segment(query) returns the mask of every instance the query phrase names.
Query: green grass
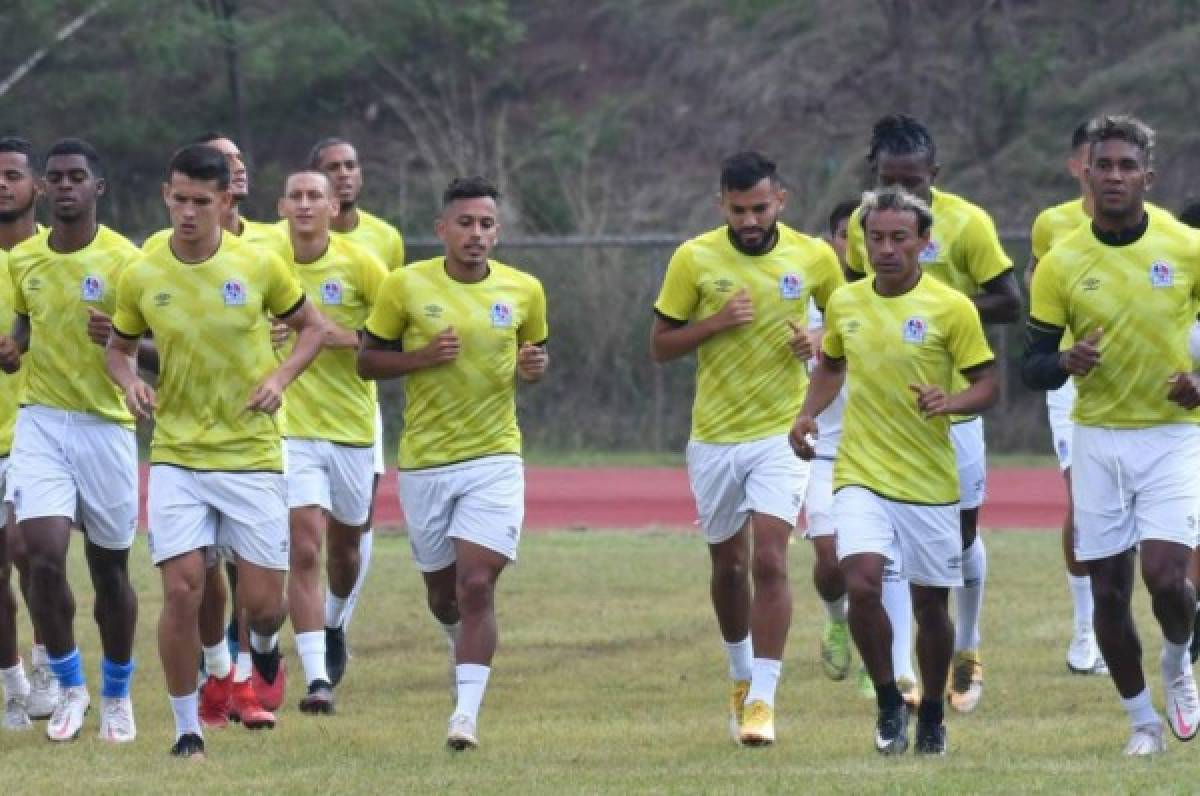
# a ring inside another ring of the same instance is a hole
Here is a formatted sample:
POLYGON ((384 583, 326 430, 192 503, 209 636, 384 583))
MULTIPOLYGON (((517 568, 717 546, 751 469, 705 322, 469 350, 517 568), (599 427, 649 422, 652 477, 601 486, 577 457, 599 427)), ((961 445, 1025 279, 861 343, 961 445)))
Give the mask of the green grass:
MULTIPOLYGON (((501 646, 481 718, 481 750, 453 756, 441 747, 449 709, 443 637, 423 605, 422 589, 402 536, 378 539, 368 592, 351 632, 355 655, 338 695, 338 716, 317 719, 299 714, 300 668, 294 657, 288 699, 275 731, 252 733, 237 727, 208 732, 209 760, 197 765, 168 758, 174 731, 153 640, 160 601, 158 581, 139 539, 133 568, 142 602, 135 697, 140 733, 136 744, 114 749, 97 740, 94 710, 78 743, 52 748, 38 729, 28 734, 0 733, 0 762, 6 793, 136 792, 469 793, 1018 792, 1111 792, 1194 791, 1195 752, 1171 740, 1168 754, 1150 763, 1121 757, 1127 724, 1109 679, 1070 677, 1063 662, 1070 615, 1057 538, 1051 533, 989 533, 990 579, 984 622, 985 697, 976 715, 949 717, 950 754, 945 760, 882 759, 872 749, 874 705, 858 697, 851 680, 833 684, 822 676, 815 652, 823 613, 809 583, 810 549, 802 540, 793 546, 792 562, 796 612, 779 697, 779 744, 768 750, 736 749, 726 736, 724 656, 707 598, 707 553, 695 534, 590 532, 529 535, 523 542, 520 564, 505 574, 498 593, 501 646)), ((79 587, 77 629, 94 695, 98 696, 98 649, 79 544, 72 551, 72 576, 79 587)), ((1136 604, 1156 699, 1161 704, 1155 665, 1160 642, 1143 593, 1136 604)), ((28 646, 29 628, 22 617, 22 647, 28 646)))

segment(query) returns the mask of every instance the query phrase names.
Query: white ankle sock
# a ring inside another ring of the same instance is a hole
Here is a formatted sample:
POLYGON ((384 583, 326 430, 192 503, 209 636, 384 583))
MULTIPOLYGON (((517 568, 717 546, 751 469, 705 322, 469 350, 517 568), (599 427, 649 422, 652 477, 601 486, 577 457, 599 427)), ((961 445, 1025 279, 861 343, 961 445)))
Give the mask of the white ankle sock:
POLYGON ((1093 625, 1094 606, 1092 594, 1090 576, 1074 576, 1068 572, 1067 579, 1072 598, 1074 610, 1074 627, 1080 629, 1085 628, 1091 632, 1093 625))
POLYGON ((33 644, 31 651, 31 666, 48 666, 49 662, 49 657, 46 648, 43 644, 33 644))
POLYGON ((774 706, 774 698, 781 672, 782 662, 778 660, 755 657, 753 661, 751 685, 745 701, 747 705, 757 700, 765 701, 769 706, 774 706))
POLYGON ((332 628, 339 628, 343 626, 345 617, 345 613, 349 597, 337 597, 331 592, 327 592, 325 602, 325 626, 332 628))
POLYGON ((171 704, 175 719, 177 740, 185 734, 192 733, 202 736, 201 727, 198 714, 198 692, 194 691, 190 694, 180 697, 170 697, 171 704))
POLYGON ((223 679, 228 676, 232 668, 232 663, 226 639, 222 638, 217 644, 211 647, 203 647, 203 654, 205 669, 208 674, 218 679, 223 679))
POLYGON ((847 598, 844 594, 842 597, 832 601, 821 600, 824 606, 829 620, 833 622, 842 623, 847 622, 847 598))
POLYGON ((1189 642, 1184 642, 1178 645, 1164 638, 1160 661, 1161 669, 1164 678, 1170 681, 1175 679, 1191 667, 1189 651, 1189 642))
POLYGON ((893 632, 892 653, 893 677, 898 680, 903 678, 916 682, 912 661, 912 650, 913 618, 910 586, 907 580, 896 574, 885 573, 882 585, 882 602, 889 619, 893 632))
POLYGON ((747 635, 741 642, 723 642, 727 654, 729 665, 729 673, 732 680, 747 681, 752 680, 753 668, 753 649, 751 636, 747 635))
POLYGON ((247 650, 241 650, 238 655, 234 672, 234 683, 241 683, 247 681, 251 678, 253 666, 251 653, 247 650))
POLYGON ((981 536, 977 535, 971 546, 963 551, 962 566, 964 586, 954 589, 956 606, 956 626, 955 651, 970 650, 978 650, 980 643, 980 619, 986 580, 987 562, 986 553, 981 536))
POLYGON ((349 626, 364 586, 372 556, 374 535, 372 529, 367 529, 361 534, 359 547, 360 557, 360 569, 353 588, 347 600, 342 623, 343 628, 349 626))
POLYGON ((249 635, 250 645, 252 649, 260 654, 268 654, 275 650, 278 644, 278 632, 267 636, 262 636, 252 629, 249 635))
POLYGON ((17 663, 11 667, 0 671, 3 682, 4 693, 6 700, 14 696, 27 696, 30 691, 30 686, 25 673, 22 660, 18 659, 17 663))
POLYGON ((490 674, 490 667, 477 664, 456 664, 457 703, 453 713, 467 716, 473 721, 477 721, 478 714, 490 674))
POLYGON ((317 680, 330 681, 326 666, 325 656, 326 652, 325 634, 323 630, 299 633, 295 635, 297 651, 301 660, 306 679, 306 683, 310 685, 317 680))
POLYGON ((1153 705, 1149 688, 1144 688, 1142 692, 1130 699, 1121 698, 1121 702, 1129 717, 1131 726, 1136 727, 1162 722, 1153 705))

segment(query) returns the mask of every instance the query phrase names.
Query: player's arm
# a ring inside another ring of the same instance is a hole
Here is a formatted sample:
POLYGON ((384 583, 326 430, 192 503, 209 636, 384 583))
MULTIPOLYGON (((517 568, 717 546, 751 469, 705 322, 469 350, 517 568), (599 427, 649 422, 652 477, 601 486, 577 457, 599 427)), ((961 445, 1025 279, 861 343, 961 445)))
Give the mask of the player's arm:
POLYGON ((440 366, 455 361, 461 349, 461 343, 453 327, 446 328, 421 348, 410 351, 403 350, 399 340, 391 341, 375 336, 368 328, 362 335, 357 361, 357 371, 360 378, 373 380, 397 378, 422 369, 440 366))
POLYGON ((549 361, 549 357, 544 342, 538 343, 523 342, 519 347, 517 358, 517 375, 525 383, 537 383, 544 375, 549 361))
POLYGON ((750 323, 754 318, 753 304, 746 289, 742 288, 727 300, 722 309, 708 317, 691 323, 666 316, 657 310, 651 336, 651 354, 655 362, 662 363, 690 354, 711 337, 724 331, 750 323))
MULTIPOLYGON (((89 337, 92 342, 101 347, 106 347, 111 336, 113 328, 111 317, 89 305, 87 309, 88 314, 87 329, 89 337)), ((137 367, 155 374, 159 372, 159 358, 157 349, 152 339, 148 337, 142 337, 139 342, 136 354, 137 367)))
POLYGON ((1006 324, 1015 322, 1020 318, 1021 304, 1021 294, 1014 274, 1011 268, 981 285, 981 291, 971 298, 974 303, 982 321, 988 324, 1006 324))
POLYGON ((11 336, 0 336, 0 370, 10 374, 17 372, 20 367, 20 360, 23 353, 28 350, 29 340, 29 316, 16 313, 11 336))
POLYGON ((154 390, 138 375, 137 366, 141 335, 128 336, 114 329, 106 345, 106 366, 110 377, 124 393, 126 404, 132 414, 140 420, 151 416, 156 407, 156 398, 154 390))
POLYGON ((815 450, 810 440, 819 436, 815 418, 833 402, 842 388, 845 380, 846 364, 844 358, 836 358, 823 352, 811 374, 806 396, 789 436, 790 443, 797 456, 810 461, 815 455, 815 450))
POLYGON ((1033 275, 1040 259, 1035 256, 1031 255, 1030 259, 1024 274, 1024 285, 1027 293, 1031 291, 1032 285, 1033 275))
POLYGON ((947 415, 973 415, 982 413, 993 406, 999 397, 998 370, 993 360, 960 371, 968 382, 968 386, 961 391, 948 395, 937 385, 910 385, 910 389, 916 394, 918 409, 928 418, 947 415))
POLYGON ((281 407, 284 390, 316 357, 320 352, 326 332, 326 324, 317 308, 302 296, 297 305, 279 318, 296 336, 296 342, 288 356, 252 393, 246 405, 246 409, 273 413, 281 407))

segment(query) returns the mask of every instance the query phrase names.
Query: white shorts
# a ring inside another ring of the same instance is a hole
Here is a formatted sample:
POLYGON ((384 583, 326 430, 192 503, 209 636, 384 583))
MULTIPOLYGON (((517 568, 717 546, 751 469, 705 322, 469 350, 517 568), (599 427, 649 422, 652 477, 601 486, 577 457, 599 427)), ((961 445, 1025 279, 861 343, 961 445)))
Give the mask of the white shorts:
POLYGON ((371 505, 374 477, 374 450, 370 447, 356 447, 336 444, 325 440, 291 438, 286 440, 287 458, 286 475, 288 507, 320 506, 338 522, 348 526, 360 526, 366 523, 371 505))
POLYGON ((261 472, 196 471, 159 463, 150 468, 148 505, 149 525, 148 543, 153 563, 157 564, 195 550, 204 550, 208 559, 216 552, 231 560, 235 557, 264 568, 287 571, 289 564, 289 528, 285 478, 281 473, 261 472))
POLYGON ((421 572, 433 572, 445 569, 455 562, 456 556, 451 539, 459 539, 489 549, 515 562, 524 514, 524 472, 521 457, 505 453, 447 466, 403 471, 399 474, 398 487, 414 561, 421 572))
POLYGON ((834 460, 824 458, 815 458, 810 463, 809 479, 807 485, 804 508, 806 520, 806 538, 834 536, 836 531, 833 519, 833 476, 834 460))
POLYGON ((962 586, 962 552, 959 509, 957 504, 931 506, 898 502, 885 499, 862 487, 846 486, 834 495, 834 520, 837 527, 837 553, 839 561, 856 554, 873 553, 885 557, 885 573, 902 577, 917 585, 944 588, 962 586))
POLYGON ((952 424, 950 432, 955 449, 960 493, 959 505, 961 511, 979 508, 984 502, 986 491, 986 449, 983 420, 980 416, 970 421, 952 424))
POLYGON ((1060 470, 1065 471, 1071 467, 1072 439, 1074 425, 1071 416, 1076 397, 1076 389, 1073 378, 1069 378, 1061 388, 1046 391, 1047 414, 1055 453, 1058 459, 1060 470))
POLYGON ((373 447, 373 459, 374 473, 380 475, 386 473, 386 468, 384 450, 384 429, 380 404, 376 402, 375 425, 375 439, 373 447))
POLYGON ((91 414, 35 405, 20 408, 17 415, 6 496, 13 504, 17 522, 46 517, 65 517, 81 525, 91 543, 109 550, 128 550, 135 537, 138 512, 138 466, 136 437, 133 431, 113 422, 91 414))
POLYGON ((1075 425, 1071 486, 1074 508, 1076 559, 1084 561, 1113 557, 1148 539, 1174 542, 1195 548, 1197 541, 1197 503, 1200 498, 1200 483, 1196 470, 1197 455, 1200 451, 1200 428, 1190 424, 1172 424, 1140 429, 1113 429, 1075 425))
POLYGON ((798 458, 792 450, 786 435, 778 435, 746 443, 720 444, 691 441, 687 444, 686 457, 689 480, 696 502, 700 522, 709 544, 719 544, 731 538, 741 530, 752 512, 766 514, 780 519, 795 527, 807 486, 810 464, 798 458))

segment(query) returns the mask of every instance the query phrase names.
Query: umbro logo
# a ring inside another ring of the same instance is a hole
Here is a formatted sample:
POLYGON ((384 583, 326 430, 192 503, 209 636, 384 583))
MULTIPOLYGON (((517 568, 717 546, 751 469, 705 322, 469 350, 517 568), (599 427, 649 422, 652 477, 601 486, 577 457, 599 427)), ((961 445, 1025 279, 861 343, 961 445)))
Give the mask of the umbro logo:
POLYGON ((1089 277, 1084 279, 1081 283, 1083 290, 1088 291, 1094 291, 1100 288, 1101 282, 1097 277, 1089 277))
POLYGON ((25 286, 27 290, 35 291, 42 289, 42 281, 40 277, 31 277, 27 282, 25 286))
POLYGON ((444 309, 440 305, 432 304, 426 304, 424 310, 426 317, 437 319, 443 315, 444 309))
POLYGON ((733 289, 734 285, 733 281, 725 278, 721 278, 714 281, 714 285, 717 291, 721 293, 725 293, 729 292, 733 289))
POLYGON ((854 334, 860 329, 861 325, 859 321, 855 319, 848 319, 844 325, 844 334, 854 334))
POLYGON ((165 292, 159 292, 154 297, 154 304, 158 307, 166 307, 170 302, 171 297, 169 293, 165 292))

